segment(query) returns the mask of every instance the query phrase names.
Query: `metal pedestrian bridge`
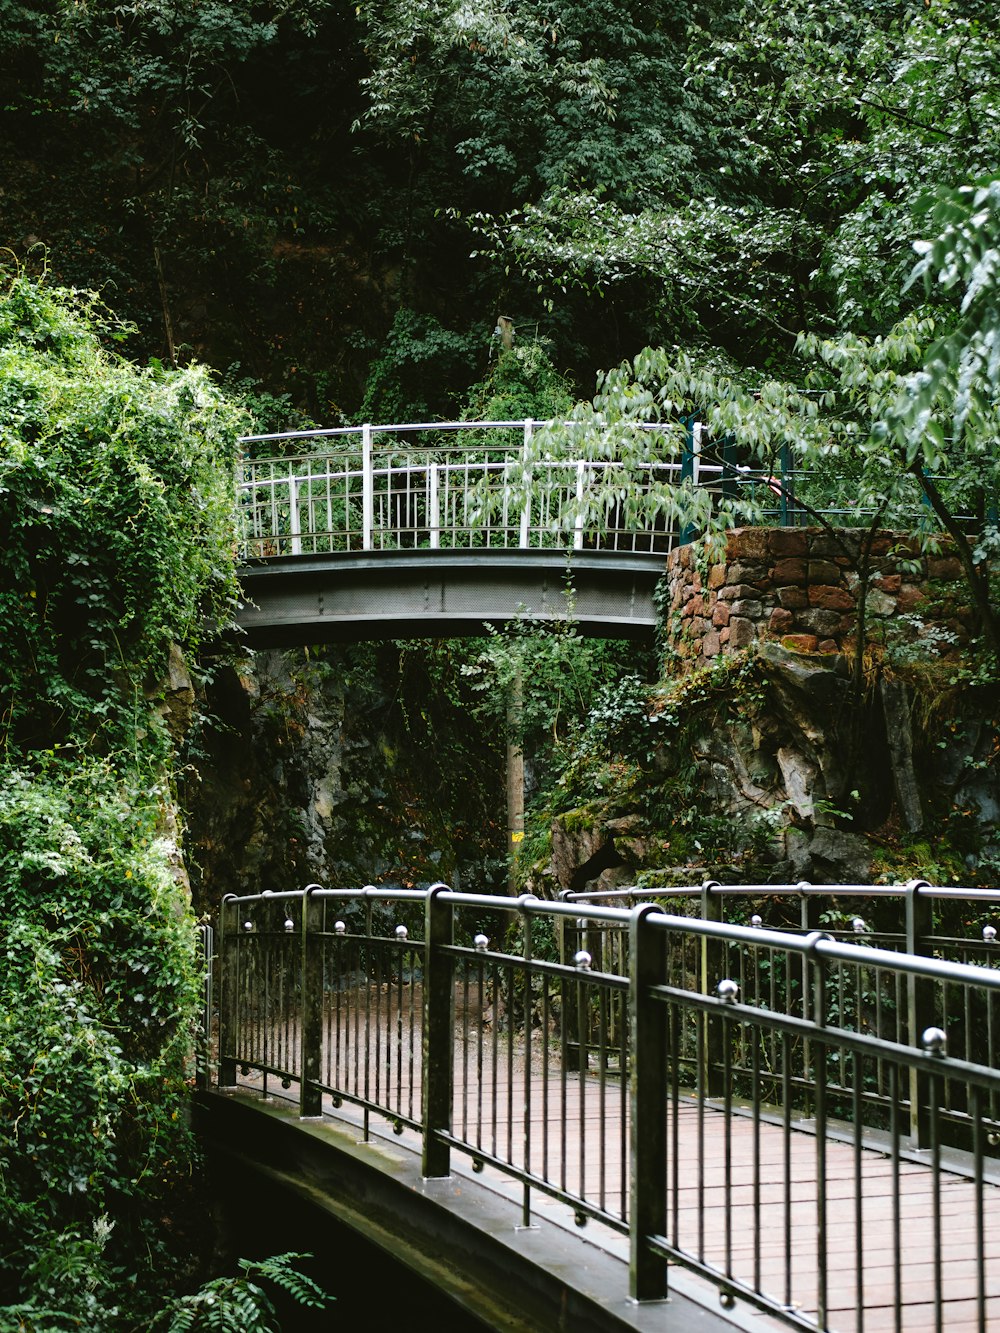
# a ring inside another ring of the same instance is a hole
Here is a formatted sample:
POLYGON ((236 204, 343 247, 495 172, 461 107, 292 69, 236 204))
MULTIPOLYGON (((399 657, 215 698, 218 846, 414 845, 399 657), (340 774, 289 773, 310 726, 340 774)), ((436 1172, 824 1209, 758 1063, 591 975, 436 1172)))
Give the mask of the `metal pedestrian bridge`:
POLYGON ((696 421, 634 428, 632 444, 624 453, 610 432, 607 457, 573 457, 572 435, 556 437, 545 423, 525 421, 369 425, 245 438, 239 483, 241 581, 245 597, 238 619, 252 646, 413 635, 465 635, 520 616, 552 620, 572 618, 583 633, 607 637, 650 638, 656 623, 653 593, 672 545, 690 539, 692 518, 720 496, 758 491, 780 504, 762 476, 701 459, 701 427, 696 421))
POLYGON ((919 880, 905 887, 779 885, 671 890, 654 902, 634 891, 553 901, 460 894, 440 885, 423 890, 309 888, 225 899, 216 938, 217 1017, 201 1102, 209 1142, 245 1176, 258 1172, 336 1214, 438 1284, 492 1328, 684 1330, 717 1328, 831 1330, 981 1330, 1000 1327, 1000 978, 993 925, 944 936, 935 926, 943 911, 972 922, 998 910, 1000 891, 936 889, 919 880))

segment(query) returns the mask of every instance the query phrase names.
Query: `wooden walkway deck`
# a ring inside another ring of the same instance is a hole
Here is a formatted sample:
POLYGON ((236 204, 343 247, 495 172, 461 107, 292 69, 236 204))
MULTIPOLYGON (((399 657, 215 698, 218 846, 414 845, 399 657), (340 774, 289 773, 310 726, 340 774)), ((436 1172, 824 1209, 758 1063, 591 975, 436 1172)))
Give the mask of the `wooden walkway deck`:
MULTIPOLYGON (((858 1153, 851 1138, 818 1141, 810 1121, 794 1122, 788 1135, 781 1124, 739 1113, 727 1117, 718 1105, 683 1096, 669 1115, 668 1242, 691 1259, 766 1295, 816 1325, 819 1310, 820 1174, 826 1178, 827 1328, 836 1333, 1000 1330, 1000 1166, 990 1170, 983 1192, 986 1324, 979 1324, 977 1306, 977 1190, 957 1160, 942 1175, 936 1198, 928 1154, 893 1154, 870 1139, 858 1153), (936 1265, 940 1265, 940 1303, 936 1301, 936 1265)), ((618 1079, 541 1067, 501 1053, 472 1078, 468 1062, 456 1056, 452 1130, 469 1148, 452 1152, 453 1172, 473 1174, 480 1183, 513 1200, 523 1201, 524 1185, 493 1164, 499 1160, 547 1182, 553 1192, 576 1197, 611 1221, 588 1218, 588 1237, 627 1263, 628 1107, 618 1079)), ((382 1065, 379 1099, 388 1115, 370 1114, 370 1133, 392 1138, 392 1111, 407 1119, 420 1107, 419 1060, 382 1065)), ((533 1187, 530 1207, 567 1227, 574 1226, 575 1207, 533 1187)), ((669 1280, 701 1288, 708 1303, 718 1309, 718 1287, 672 1263, 669 1280)), ((327 1096, 324 1111, 362 1127, 363 1112, 348 1100, 336 1110, 327 1096)), ((783 1323, 764 1313, 746 1322, 752 1306, 739 1300, 743 1327, 779 1328, 783 1323)), ((419 1143, 416 1131, 397 1123, 404 1142, 419 1143)), ((242 1085, 261 1089, 259 1074, 243 1076, 242 1085)), ((276 1082, 268 1079, 268 1094, 289 1097, 276 1082)))

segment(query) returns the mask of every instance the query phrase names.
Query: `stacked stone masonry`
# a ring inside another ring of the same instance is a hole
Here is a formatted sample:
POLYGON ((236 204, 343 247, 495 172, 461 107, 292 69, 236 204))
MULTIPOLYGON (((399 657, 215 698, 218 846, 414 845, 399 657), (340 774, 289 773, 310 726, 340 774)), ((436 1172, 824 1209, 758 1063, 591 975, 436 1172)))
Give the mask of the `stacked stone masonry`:
MULTIPOLYGON (((724 558, 714 561, 698 543, 675 549, 668 558, 668 641, 686 668, 700 665, 720 654, 732 653, 760 640, 778 640, 791 651, 820 654, 850 652, 856 638, 862 531, 840 530, 835 536, 821 528, 736 528, 728 534, 724 558)), ((868 639, 914 639, 933 625, 946 632, 945 642, 967 643, 970 619, 964 603, 961 564, 952 554, 927 555, 903 532, 879 531, 872 542, 866 608, 868 639)))

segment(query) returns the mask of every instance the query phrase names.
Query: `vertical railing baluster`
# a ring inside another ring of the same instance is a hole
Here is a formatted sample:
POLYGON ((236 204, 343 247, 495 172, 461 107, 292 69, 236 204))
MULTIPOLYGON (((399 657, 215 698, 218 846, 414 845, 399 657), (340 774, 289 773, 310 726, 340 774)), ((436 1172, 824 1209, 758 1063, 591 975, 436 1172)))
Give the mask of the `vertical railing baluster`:
POLYGON ((428 508, 429 544, 431 549, 440 549, 440 513, 439 490, 439 471, 437 462, 430 462, 428 466, 428 481, 429 501, 428 508))
MULTIPOLYGON (((521 915, 523 934, 522 956, 524 961, 523 984, 523 1009, 522 1014, 524 1049, 524 1081, 522 1125, 523 1145, 522 1217, 521 1225, 526 1228, 531 1225, 531 1192, 529 1180, 532 1169, 532 1062, 533 977, 532 962, 533 956, 531 915, 526 903, 522 901, 521 915)), ((513 996, 511 996, 511 1009, 513 1014, 513 996)))
MULTIPOLYGON (((828 1053, 819 1031, 812 1050, 815 1106, 814 1115, 815 1119, 816 1221, 817 1255, 816 1267, 817 1287, 817 1325, 824 1330, 828 1327, 828 1220, 827 1195, 827 1103, 828 1053)), ((812 946, 805 951, 804 956, 813 973, 813 991, 815 998, 813 1024, 819 1030, 825 1023, 826 966, 824 960, 812 946)), ((813 945, 823 936, 815 931, 806 942, 813 945)))
POLYGON ((367 551, 373 550, 374 498, 372 427, 368 422, 362 426, 362 550, 367 551))
MULTIPOLYGON (((907 883, 905 895, 906 951, 915 955, 925 955, 929 952, 927 942, 932 933, 933 923, 932 900, 922 891, 930 887, 926 881, 916 879, 907 883)), ((910 1045, 916 1047, 933 1017, 933 981, 910 973, 907 982, 907 1040, 910 1045)), ((909 1073, 909 1097, 910 1135, 913 1147, 924 1148, 930 1146, 929 1106, 927 1102, 926 1077, 917 1065, 911 1065, 909 1073)))
POLYGON ((522 460, 523 473, 522 482, 525 496, 520 519, 519 545, 520 549, 527 549, 529 545, 530 520, 532 503, 531 490, 531 473, 529 460, 533 433, 533 421, 529 419, 524 422, 524 430, 522 460))
POLYGON ((447 1177, 450 1172, 450 1146, 444 1135, 451 1133, 453 1092, 454 984, 454 961, 448 950, 453 942, 453 908, 445 896, 448 891, 444 884, 436 884, 428 890, 425 902, 425 938, 422 1045, 422 1175, 427 1178, 447 1177))
POLYGON ((323 998, 323 963, 321 931, 322 919, 322 902, 314 896, 318 885, 309 885, 304 892, 302 903, 300 970, 301 1063, 300 1068, 300 1117, 320 1117, 322 1109, 322 1091, 319 1083, 321 1062, 323 998))
POLYGON ((975 1200, 976 1287, 976 1333, 986 1333, 987 1321, 986 1250, 984 1216, 984 1171, 985 1139, 983 1091, 977 1084, 971 1088, 970 1112, 973 1135, 973 1157, 975 1200))
POLYGON ((932 1242, 931 1249, 934 1284, 933 1304, 935 1333, 939 1333, 943 1327, 943 1292, 941 1142, 941 1121, 940 1108, 944 1100, 944 1085, 947 1080, 942 1071, 946 1059, 947 1045, 946 1033, 940 1028, 930 1027, 921 1031, 917 1039, 927 1054, 928 1071, 925 1077, 927 1092, 927 1124, 931 1161, 932 1211, 932 1242))
POLYGON ((211 1041, 213 1021, 213 969, 215 960, 214 945, 215 934, 212 925, 205 923, 200 928, 200 941, 203 972, 202 1024, 196 1051, 196 1085, 199 1091, 207 1091, 211 1080, 211 1041))
MULTIPOLYGON (((700 1072, 701 1085, 709 1097, 719 1096, 723 1089, 721 1072, 722 1058, 722 1043, 726 1037, 721 1026, 711 1024, 706 1013, 701 1019, 702 1033, 700 1049, 703 1066, 700 1072)), ((700 962, 700 990, 703 995, 715 995, 717 984, 722 978, 723 945, 706 934, 701 937, 700 962)), ((705 881, 702 886, 702 919, 706 922, 721 922, 723 918, 723 900, 718 881, 705 881)))
POLYGON ((651 1238, 665 1236, 667 1228, 667 1008, 652 989, 666 981, 666 933, 648 921, 657 908, 647 904, 633 910, 630 920, 630 983, 629 998, 630 1042, 631 1158, 629 1225, 630 1249, 630 1295, 637 1300, 659 1300, 667 1296, 667 1263, 651 1242, 651 1238))
POLYGON ((228 1088, 235 1086, 237 1077, 236 1045, 239 1016, 238 1007, 238 952, 239 926, 234 895, 225 895, 219 913, 220 994, 219 1046, 218 1051, 218 1087, 228 1088), (227 923, 227 916, 233 918, 227 923))

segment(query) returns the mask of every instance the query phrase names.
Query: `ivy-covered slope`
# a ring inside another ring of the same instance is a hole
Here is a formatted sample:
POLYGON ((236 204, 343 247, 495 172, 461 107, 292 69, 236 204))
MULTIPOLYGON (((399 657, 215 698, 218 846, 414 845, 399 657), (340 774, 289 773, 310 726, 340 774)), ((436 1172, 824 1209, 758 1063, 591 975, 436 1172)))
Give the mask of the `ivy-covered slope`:
POLYGON ((172 742, 157 708, 171 651, 194 650, 207 620, 224 618, 233 595, 231 478, 238 419, 203 371, 139 370, 113 350, 122 331, 90 297, 0 274, 0 743, 0 1246, 0 1329, 97 1330, 131 1328, 162 1305, 162 1291, 184 1269, 180 1202, 190 1186, 193 1147, 185 1109, 199 994, 196 929, 178 866, 172 793, 172 742))

